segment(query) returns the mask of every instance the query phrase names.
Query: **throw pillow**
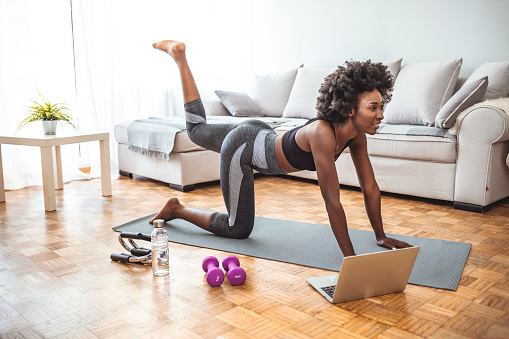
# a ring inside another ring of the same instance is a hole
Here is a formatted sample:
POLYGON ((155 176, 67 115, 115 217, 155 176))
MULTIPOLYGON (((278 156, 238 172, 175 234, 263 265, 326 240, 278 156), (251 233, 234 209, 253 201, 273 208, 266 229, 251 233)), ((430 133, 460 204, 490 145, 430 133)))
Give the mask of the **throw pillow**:
POLYGON ((288 118, 305 118, 310 119, 317 116, 316 108, 318 92, 325 78, 326 77, 335 71, 335 69, 313 69, 299 68, 297 75, 286 106, 283 113, 283 117, 288 118))
POLYGON ((391 74, 393 75, 394 79, 396 79, 401 68, 402 58, 400 58, 400 59, 392 61, 383 62, 384 65, 387 66, 391 74))
POLYGON ((215 91, 216 94, 225 108, 234 116, 238 117, 241 116, 264 116, 264 113, 251 97, 244 93, 235 92, 227 91, 215 91))
POLYGON ((289 98, 297 73, 297 68, 284 72, 275 74, 263 75, 255 75, 253 79, 253 99, 265 113, 266 116, 281 117, 289 98))
POLYGON ((462 59, 446 61, 406 64, 402 67, 396 79, 392 99, 387 105, 384 114, 384 123, 393 124, 408 124, 430 126, 434 126, 436 116, 439 111, 448 100, 452 96, 462 63, 462 59))
POLYGON ((465 83, 447 102, 438 113, 435 119, 435 126, 441 128, 451 128, 454 124, 458 115, 467 108, 479 102, 483 101, 488 85, 488 77, 483 77, 483 78, 465 83))
POLYGON ((467 79, 466 82, 481 78, 481 77, 488 76, 489 82, 488 88, 485 95, 484 99, 495 99, 508 96, 509 92, 509 61, 504 62, 492 62, 483 64, 476 69, 467 79))

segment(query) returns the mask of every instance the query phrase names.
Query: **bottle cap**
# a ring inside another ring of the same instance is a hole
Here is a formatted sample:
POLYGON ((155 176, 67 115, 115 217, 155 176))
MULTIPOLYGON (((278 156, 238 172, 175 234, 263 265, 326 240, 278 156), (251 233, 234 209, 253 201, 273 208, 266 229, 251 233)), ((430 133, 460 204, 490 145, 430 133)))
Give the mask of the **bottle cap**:
POLYGON ((156 228, 163 228, 164 226, 165 221, 162 219, 157 219, 153 221, 153 226, 156 228))

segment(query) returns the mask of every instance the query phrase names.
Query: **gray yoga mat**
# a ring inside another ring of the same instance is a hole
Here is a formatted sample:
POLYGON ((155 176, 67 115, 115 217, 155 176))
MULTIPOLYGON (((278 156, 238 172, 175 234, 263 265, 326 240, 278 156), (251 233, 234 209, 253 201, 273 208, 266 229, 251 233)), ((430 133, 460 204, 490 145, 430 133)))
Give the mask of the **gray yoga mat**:
MULTIPOLYGON (((225 238, 209 233, 186 221, 178 219, 167 222, 165 227, 169 235, 169 240, 173 242, 195 246, 214 249, 284 262, 334 271, 339 271, 341 267, 343 256, 329 226, 273 219, 260 217, 256 217, 253 231, 248 239, 235 239, 225 238)), ((420 246, 420 250, 408 283, 443 289, 456 290, 472 244, 408 236, 387 234, 387 235, 407 242, 415 246, 420 246)), ((348 229, 356 254, 372 253, 388 250, 377 245, 372 231, 348 229)), ((156 215, 153 214, 113 228, 117 232, 133 232, 150 234, 153 228, 148 221, 156 215)))

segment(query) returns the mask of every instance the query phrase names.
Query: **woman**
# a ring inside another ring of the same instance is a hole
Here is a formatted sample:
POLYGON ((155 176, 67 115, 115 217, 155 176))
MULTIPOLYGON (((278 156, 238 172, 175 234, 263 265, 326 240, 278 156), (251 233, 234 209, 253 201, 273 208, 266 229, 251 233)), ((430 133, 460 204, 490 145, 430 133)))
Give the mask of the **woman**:
POLYGON ((375 234, 378 245, 392 249, 412 246, 404 242, 385 236, 381 215, 381 197, 367 153, 366 133, 374 135, 383 117, 383 104, 390 99, 393 80, 386 67, 379 63, 363 62, 349 62, 327 77, 321 88, 317 106, 318 117, 278 137, 270 126, 257 120, 248 120, 238 124, 207 124, 205 112, 198 90, 186 59, 184 43, 169 40, 153 43, 153 47, 169 54, 175 61, 179 69, 182 83, 185 105, 186 126, 189 137, 196 144, 221 154, 220 178, 222 191, 228 214, 194 209, 181 205, 177 198, 170 198, 162 209, 151 222, 156 219, 171 220, 175 218, 181 218, 220 236, 243 239, 250 235, 254 222, 254 184, 253 169, 265 174, 281 174, 304 170, 316 170, 319 184, 333 232, 344 256, 351 256, 355 254, 348 232, 345 214, 339 199, 340 190, 335 161, 348 145, 356 169, 363 194, 367 213, 375 234))

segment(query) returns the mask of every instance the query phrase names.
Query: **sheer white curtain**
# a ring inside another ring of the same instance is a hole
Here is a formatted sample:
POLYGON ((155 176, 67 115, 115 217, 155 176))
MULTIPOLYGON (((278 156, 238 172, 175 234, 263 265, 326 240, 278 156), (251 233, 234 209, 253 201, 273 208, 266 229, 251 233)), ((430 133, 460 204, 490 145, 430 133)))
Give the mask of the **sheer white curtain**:
MULTIPOLYGON (((215 98, 214 89, 248 91, 251 77, 252 17, 252 1, 222 0, 215 1, 201 0, 148 0, 143 2, 136 0, 0 0, 0 134, 12 134, 26 114, 26 107, 32 98, 36 99, 38 90, 52 101, 69 103, 82 133, 101 131, 110 131, 110 146, 113 177, 118 173, 114 125, 120 121, 153 116, 184 115, 180 79, 176 67, 170 57, 152 48, 151 43, 166 39, 174 39, 186 42, 188 49, 188 58, 203 98, 215 98)), ((14 189, 42 183, 39 149, 31 147, 2 145, 2 151, 6 189, 14 189)), ((100 175, 98 142, 62 147, 65 182, 79 177, 78 156, 92 165, 92 176, 100 175)), ((35 123, 22 131, 27 134, 42 128, 35 123)))
MULTIPOLYGON (((72 46, 71 21, 69 1, 63 0, 49 0, 44 2, 35 0, 0 0, 0 135, 13 135, 19 123, 27 116, 26 106, 31 104, 30 99, 40 100, 38 91, 53 102, 63 102, 71 105, 71 115, 76 117, 73 59, 72 46)), ((42 183, 40 152, 37 147, 2 145, 2 152, 5 188, 9 190, 42 183)), ((68 145, 61 148, 65 182, 81 177, 77 164, 79 154, 77 145, 68 145)), ((18 135, 42 134, 42 126, 40 122, 34 122, 21 130, 18 135)), ((58 126, 56 130, 61 132, 70 126, 58 126)))
MULTIPOLYGON (((144 18, 145 23, 135 19, 137 15, 136 2, 122 1, 102 1, 72 0, 76 69, 77 99, 80 112, 80 128, 83 132, 102 131, 110 132, 110 146, 112 162, 112 173, 114 177, 118 171, 116 163, 117 154, 114 140, 114 125, 121 121, 150 115, 167 116, 173 111, 171 99, 172 89, 177 84, 163 84, 150 59, 151 52, 150 37, 139 31, 138 27, 143 28, 148 18, 144 18)), ((91 143, 82 147, 83 155, 89 158, 92 165, 92 176, 99 176, 98 146, 91 143)))
MULTIPOLYGON (((221 89, 248 90, 251 76, 251 13, 252 1, 209 1, 205 0, 171 1, 104 0, 100 1, 72 0, 74 35, 74 44, 76 56, 77 96, 80 113, 80 130, 85 131, 109 131, 112 160, 112 174, 118 173, 117 152, 114 137, 114 125, 120 121, 151 116, 170 116, 183 115, 183 105, 180 80, 176 67, 170 57, 152 48, 151 43, 166 39, 185 41, 188 47, 188 58, 203 98, 215 98, 214 90, 221 89)), ((93 177, 99 174, 98 150, 91 144, 82 146, 83 153, 90 153, 93 177)))

